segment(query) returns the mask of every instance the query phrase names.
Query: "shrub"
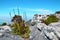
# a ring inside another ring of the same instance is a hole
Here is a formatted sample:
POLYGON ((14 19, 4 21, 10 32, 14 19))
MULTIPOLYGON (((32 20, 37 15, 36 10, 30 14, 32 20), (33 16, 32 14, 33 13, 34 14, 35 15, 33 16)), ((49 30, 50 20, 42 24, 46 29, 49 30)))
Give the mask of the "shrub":
POLYGON ((30 34, 30 30, 28 25, 26 24, 24 20, 21 19, 23 18, 20 18, 20 15, 19 17, 22 21, 20 22, 21 21, 17 22, 18 20, 17 17, 13 20, 17 20, 17 21, 13 21, 13 26, 12 24, 13 28, 14 26, 13 33, 19 35, 24 38, 29 38, 30 34))
POLYGON ((50 15, 47 19, 48 20, 44 20, 44 23, 48 25, 49 24, 54 22, 58 22, 59 19, 55 16, 54 15, 50 15))
POLYGON ((1 24, 3 25, 1 26, 7 25, 7 23, 5 22, 1 24))
POLYGON ((28 39, 30 31, 29 26, 23 26, 23 23, 18 24, 18 23, 15 22, 14 25, 14 30, 13 28, 14 31, 13 32, 18 35, 19 35, 24 38, 25 37, 27 37, 28 39))
POLYGON ((60 11, 56 11, 55 14, 60 14, 60 11))

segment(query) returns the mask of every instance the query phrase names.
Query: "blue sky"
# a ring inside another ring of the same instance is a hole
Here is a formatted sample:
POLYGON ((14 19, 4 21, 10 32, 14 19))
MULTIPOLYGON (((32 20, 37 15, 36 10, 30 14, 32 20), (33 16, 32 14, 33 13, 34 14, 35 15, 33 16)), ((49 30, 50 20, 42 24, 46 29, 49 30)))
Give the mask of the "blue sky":
POLYGON ((55 12, 60 10, 60 0, 0 0, 0 22, 7 22, 5 21, 9 22, 10 21, 10 17, 9 12, 11 12, 11 15, 14 16, 13 11, 14 8, 15 10, 15 14, 19 14, 17 12, 17 8, 19 8, 20 14, 21 15, 25 14, 23 13, 26 12, 28 19, 32 18, 34 14, 53 14, 55 12))

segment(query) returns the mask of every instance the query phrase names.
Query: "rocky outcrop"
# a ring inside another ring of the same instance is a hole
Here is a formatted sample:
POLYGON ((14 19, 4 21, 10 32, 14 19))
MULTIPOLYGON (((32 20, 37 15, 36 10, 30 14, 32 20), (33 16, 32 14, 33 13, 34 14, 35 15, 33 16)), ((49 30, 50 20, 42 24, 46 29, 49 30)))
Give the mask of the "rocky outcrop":
POLYGON ((50 23, 52 24, 47 25, 43 23, 39 22, 38 22, 33 26, 31 26, 31 39, 34 40, 41 40, 39 39, 44 40, 60 40, 60 22, 50 23))
POLYGON ((17 35, 13 35, 8 33, 4 33, 6 34, 2 37, 0 37, 0 40, 23 40, 23 38, 21 38, 21 37, 17 35))

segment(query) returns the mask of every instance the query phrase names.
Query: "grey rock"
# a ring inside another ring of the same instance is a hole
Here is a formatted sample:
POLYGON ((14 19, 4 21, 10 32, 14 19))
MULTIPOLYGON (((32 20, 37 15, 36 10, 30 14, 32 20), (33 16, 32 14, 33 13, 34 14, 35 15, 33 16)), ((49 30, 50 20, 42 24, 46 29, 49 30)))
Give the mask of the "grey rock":
POLYGON ((5 34, 3 37, 0 37, 0 40, 22 40, 24 39, 19 36, 6 33, 5 34))

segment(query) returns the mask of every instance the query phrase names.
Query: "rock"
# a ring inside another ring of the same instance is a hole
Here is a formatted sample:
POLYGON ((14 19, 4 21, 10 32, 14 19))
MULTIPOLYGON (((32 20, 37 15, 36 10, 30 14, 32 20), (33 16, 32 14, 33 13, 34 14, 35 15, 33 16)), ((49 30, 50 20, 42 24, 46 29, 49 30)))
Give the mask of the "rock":
POLYGON ((19 36, 6 33, 5 36, 1 37, 0 36, 0 40, 22 40, 24 39, 19 36))

